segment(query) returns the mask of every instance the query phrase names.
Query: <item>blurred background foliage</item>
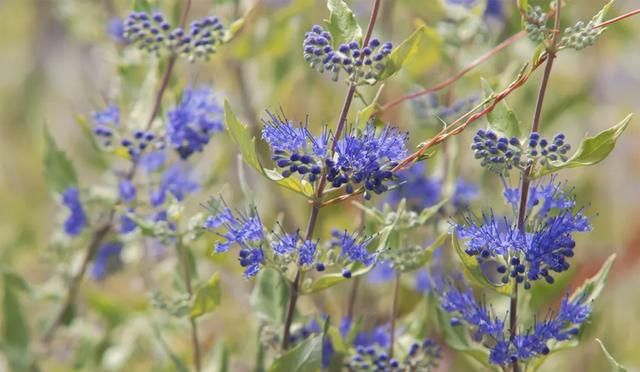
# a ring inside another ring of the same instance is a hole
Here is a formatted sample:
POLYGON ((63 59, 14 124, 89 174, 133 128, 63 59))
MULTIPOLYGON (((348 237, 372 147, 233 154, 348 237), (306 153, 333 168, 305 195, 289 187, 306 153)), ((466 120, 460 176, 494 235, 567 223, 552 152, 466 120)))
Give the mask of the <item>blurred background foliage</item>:
MULTIPOLYGON (((127 247, 122 270, 100 282, 89 279, 83 284, 78 316, 46 355, 39 354, 35 341, 60 299, 65 270, 79 261, 77 249, 58 249, 60 213, 58 196, 51 194, 43 179, 44 126, 77 166, 81 185, 93 185, 94 192, 107 192, 109 167, 121 160, 96 152, 79 122, 110 102, 118 102, 127 113, 162 69, 153 59, 146 59, 109 37, 108 26, 113 17, 124 17, 131 8, 131 0, 0 0, 0 270, 3 275, 3 331, 0 342, 0 370, 29 364, 20 359, 37 355, 43 370, 176 370, 172 357, 189 355, 188 333, 185 325, 153 310, 148 301, 152 289, 175 286, 176 262, 171 254, 145 258, 142 247, 127 247)), ((207 63, 179 63, 164 103, 174 102, 181 87, 212 83, 221 97, 227 97, 236 111, 257 134, 266 110, 282 111, 293 121, 307 121, 312 129, 336 121, 345 88, 307 67, 301 49, 304 32, 327 15, 324 0, 265 0, 261 1, 193 0, 192 18, 215 13, 227 24, 248 12, 247 22, 236 40, 224 47, 207 63)), ((640 331, 640 269, 640 157, 638 125, 634 122, 608 159, 596 167, 565 171, 583 204, 594 217, 594 232, 579 237, 576 262, 562 280, 574 287, 593 274, 610 253, 618 253, 606 290, 598 301, 583 344, 575 351, 558 353, 544 363, 542 370, 604 371, 609 366, 594 338, 600 337, 617 360, 634 370, 640 368, 637 336, 640 331)), ((556 62, 543 114, 542 131, 550 135, 561 129, 574 144, 586 133, 595 133, 620 121, 628 112, 639 112, 640 50, 637 46, 640 20, 634 18, 612 25, 593 47, 580 52, 564 51, 556 62)), ((395 97, 435 85, 520 29, 520 19, 512 1, 503 1, 503 15, 480 17, 461 26, 442 22, 448 11, 439 0, 384 0, 381 17, 373 34, 398 44, 422 23, 428 28, 419 50, 399 76, 387 82, 379 100, 384 103, 395 97)), ((227 362, 231 371, 252 371, 258 354, 258 327, 249 298, 254 283, 242 279, 234 257, 210 255, 211 236, 191 246, 200 278, 207 278, 214 272, 221 273, 222 306, 201 320, 203 350, 213 372, 227 362)), ((197 171, 208 180, 199 196, 191 198, 183 215, 196 214, 209 196, 221 194, 231 203, 254 200, 265 219, 283 215, 286 226, 303 226, 308 210, 304 199, 274 185, 239 164, 237 148, 221 132, 198 162, 197 171)), ((534 45, 525 37, 439 94, 400 105, 384 113, 383 119, 411 132, 411 144, 416 145, 440 129, 438 117, 450 122, 482 97, 481 76, 498 89, 505 88, 533 53, 534 45), (463 109, 447 111, 446 102, 459 102, 463 109)), ((449 144, 447 154, 454 156, 458 175, 480 184, 481 195, 471 207, 502 203, 495 177, 487 177, 467 151, 473 129, 484 125, 484 118, 449 144)), ((363 289, 356 309, 371 325, 386 321, 390 284, 369 284, 363 289)), ((321 295, 305 297, 300 304, 300 313, 343 315, 349 286, 342 284, 321 295)), ((530 124, 541 74, 536 73, 528 83, 507 99, 527 128, 530 124)), ((319 225, 326 234, 334 225, 356 228, 360 211, 349 203, 326 209, 319 225)), ((588 19, 602 7, 603 1, 568 1, 562 24, 588 19)), ((407 280, 399 316, 420 314, 424 305, 407 280)), ((371 1, 355 0, 350 2, 362 25, 367 21, 371 1)), ((177 18, 180 0, 156 0, 152 4, 177 18)), ((442 369, 457 365, 464 370, 471 367, 446 348, 442 369)), ((430 172, 442 172, 442 150, 426 163, 430 172)), ((610 17, 633 9, 637 4, 620 1, 613 6, 610 17)), ((544 293, 538 301, 553 304, 563 293, 544 293)), ((364 104, 356 101, 349 121, 364 104)), ((376 90, 364 88, 363 95, 373 97, 376 90)), ((266 296, 277 302, 277 293, 266 296)))

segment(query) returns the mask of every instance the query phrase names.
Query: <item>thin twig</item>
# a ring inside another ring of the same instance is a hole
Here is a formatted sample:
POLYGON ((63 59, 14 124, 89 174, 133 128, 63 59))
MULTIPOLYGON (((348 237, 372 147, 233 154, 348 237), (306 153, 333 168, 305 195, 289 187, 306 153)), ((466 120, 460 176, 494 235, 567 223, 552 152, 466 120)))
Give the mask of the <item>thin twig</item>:
MULTIPOLYGON (((192 299, 194 295, 192 284, 191 267, 186 246, 185 246, 178 242, 177 247, 179 257, 179 261, 181 261, 186 289, 188 296, 188 300, 192 299)), ((196 319, 190 317, 190 322, 192 343, 194 359, 194 367, 197 372, 201 372, 201 357, 200 344, 198 336, 198 331, 196 319)))
MULTIPOLYGON (((539 131, 542 108, 551 72, 556 55, 556 50, 558 38, 558 34, 553 33, 551 43, 547 50, 548 55, 540 88, 535 109, 531 133, 539 131)), ((525 233, 526 210, 528 201, 528 196, 530 185, 530 178, 532 167, 528 166, 522 179, 521 190, 521 195, 518 214, 517 226, 521 233, 525 233)), ((513 342, 517 334, 518 287, 518 282, 514 280, 514 287, 510 302, 510 341, 513 342)), ((554 29, 560 29, 560 16, 561 10, 559 6, 555 14, 554 29)), ((517 360, 514 360, 512 366, 513 372, 520 372, 520 367, 517 360)))
POLYGON ((637 9, 622 15, 609 20, 593 26, 593 28, 599 28, 604 27, 617 22, 625 19, 635 15, 640 14, 640 9, 637 9))
POLYGON ((391 315, 390 323, 391 321, 390 338, 390 343, 388 352, 389 356, 389 361, 393 358, 394 352, 395 335, 396 327, 397 309, 399 296, 400 286, 400 272, 397 272, 394 279, 394 284, 392 304, 391 312, 390 317, 391 315))
POLYGON ((486 53, 479 57, 456 74, 441 82, 427 89, 400 97, 382 106, 375 115, 378 115, 396 106, 405 101, 414 99, 424 95, 436 92, 449 86, 464 76, 469 72, 509 46, 526 35, 525 31, 520 31, 502 42, 486 53))
MULTIPOLYGON (((115 216, 116 208, 120 200, 117 200, 110 208, 106 221, 92 233, 92 237, 88 246, 79 271, 70 281, 66 290, 65 301, 54 317, 52 322, 42 336, 41 341, 44 344, 48 344, 53 338, 57 330, 64 320, 68 310, 76 301, 80 285, 86 273, 89 264, 104 240, 112 229, 115 216)), ((176 61, 177 56, 172 54, 169 59, 161 80, 161 84, 156 94, 154 104, 145 128, 149 130, 160 109, 163 95, 167 87, 169 79, 176 61)), ((191 3, 191 0, 185 0, 180 23, 181 27, 184 27, 191 3)), ((131 180, 134 178, 137 168, 137 161, 133 161, 129 170, 125 175, 126 179, 131 180)))
MULTIPOLYGON (((282 343, 282 349, 287 350, 289 346, 290 329, 295 311, 296 304, 299 294, 299 287, 302 275, 300 269, 298 269, 294 280, 291 286, 291 291, 284 325, 282 343)), ((320 178, 306 229, 305 240, 312 239, 320 209, 323 206, 321 202, 326 184, 327 173, 323 172, 320 178)), ((356 89, 355 84, 351 84, 344 101, 330 148, 331 153, 334 153, 337 144, 343 132, 347 117, 356 89)), ((362 45, 367 45, 370 39, 380 6, 381 0, 374 0, 373 8, 371 14, 365 37, 362 45)))

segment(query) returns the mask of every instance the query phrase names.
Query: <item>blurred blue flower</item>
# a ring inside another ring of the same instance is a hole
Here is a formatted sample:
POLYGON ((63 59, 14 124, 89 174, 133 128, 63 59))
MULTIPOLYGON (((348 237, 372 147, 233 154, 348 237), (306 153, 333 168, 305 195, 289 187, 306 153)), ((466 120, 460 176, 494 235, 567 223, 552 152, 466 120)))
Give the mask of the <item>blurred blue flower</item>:
POLYGON ((367 282, 374 284, 387 282, 395 278, 395 271, 391 261, 381 261, 376 264, 374 268, 370 271, 366 277, 367 282))
POLYGON ((91 271, 92 278, 96 280, 102 280, 111 272, 118 268, 122 263, 120 259, 120 256, 123 246, 120 242, 111 242, 102 245, 99 249, 93 261, 93 265, 91 271))
POLYGON ((167 136, 171 145, 178 153, 182 159, 186 159, 195 152, 201 152, 209 141, 213 133, 222 131, 224 127, 221 119, 222 108, 218 105, 214 91, 208 88, 202 87, 201 88, 189 89, 185 90, 180 103, 168 112, 168 118, 166 126, 167 136))
POLYGON ((187 195, 199 189, 200 184, 193 179, 190 170, 184 165, 180 163, 176 163, 163 173, 162 179, 158 188, 152 191, 151 200, 152 206, 157 207, 161 205, 165 202, 166 194, 167 192, 171 194, 179 201, 183 201, 187 195))
POLYGON ((126 44, 127 40, 124 34, 125 30, 124 23, 122 19, 118 17, 113 17, 108 21, 107 26, 107 35, 113 40, 118 43, 122 44, 126 44))
POLYGON ((125 178, 125 179, 120 180, 118 187, 120 200, 121 199, 126 202, 130 202, 134 200, 136 195, 136 190, 135 186, 131 180, 125 178))
POLYGON ((80 199, 79 190, 75 187, 69 187, 62 195, 62 204, 67 207, 70 213, 64 224, 64 229, 67 234, 71 236, 78 236, 87 225, 87 218, 80 199))

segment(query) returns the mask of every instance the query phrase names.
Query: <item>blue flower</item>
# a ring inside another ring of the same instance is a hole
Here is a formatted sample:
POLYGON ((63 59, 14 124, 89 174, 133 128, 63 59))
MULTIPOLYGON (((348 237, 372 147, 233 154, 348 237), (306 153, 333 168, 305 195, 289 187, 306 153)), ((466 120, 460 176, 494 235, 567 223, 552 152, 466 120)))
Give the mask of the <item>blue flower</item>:
POLYGON ((70 213, 64 224, 64 229, 67 234, 71 236, 78 236, 87 225, 87 218, 79 197, 79 190, 75 187, 69 187, 62 195, 62 203, 68 208, 70 213))
POLYGON ((300 239, 299 233, 297 232, 294 234, 286 234, 281 237, 275 234, 274 234, 276 238, 272 244, 272 248, 276 255, 283 256, 289 255, 297 250, 298 243, 300 239))
POLYGON ((180 103, 168 112, 168 118, 166 127, 167 135, 171 145, 179 154, 184 160, 195 152, 201 152, 209 141, 212 134, 223 130, 223 126, 220 114, 222 111, 216 100, 214 92, 208 88, 198 88, 194 89, 186 89, 180 103))
POLYGON ((362 185, 365 189, 364 198, 370 198, 370 191, 379 194, 389 189, 386 183, 395 178, 392 169, 407 155, 406 143, 408 139, 408 135, 391 126, 387 125, 377 134, 374 125, 369 125, 361 132, 352 129, 346 133, 344 137, 337 142, 336 151, 336 160, 327 160, 328 169, 327 180, 336 188, 346 184, 346 192, 351 193, 358 186, 362 185))
POLYGON ((127 179, 122 179, 119 183, 118 187, 119 189, 119 195, 122 200, 126 202, 130 202, 133 201, 136 195, 136 190, 135 186, 131 180, 127 179))
POLYGON ((147 173, 151 173, 156 171, 165 164, 167 159, 167 155, 165 151, 160 150, 154 151, 146 153, 140 157, 139 163, 147 173))
POLYGON ((119 231, 122 234, 127 234, 137 229, 137 225, 134 220, 130 217, 129 217, 128 213, 132 213, 135 211, 131 208, 130 208, 127 213, 124 213, 120 216, 119 221, 120 222, 119 231))
POLYGON ((194 181, 191 177, 190 171, 186 167, 179 163, 176 163, 165 172, 158 188, 152 192, 151 199, 152 206, 157 207, 164 203, 167 192, 171 193, 178 201, 183 201, 187 195, 199 189, 200 186, 198 182, 194 181))
POLYGON ((463 291, 459 290, 453 286, 449 286, 442 294, 442 300, 441 305, 444 310, 455 316, 454 325, 459 318, 476 329, 476 336, 479 338, 486 335, 497 339, 501 338, 504 331, 504 322, 498 318, 487 308, 486 304, 478 302, 475 298, 471 289, 467 288, 463 291))
POLYGON ((123 44, 127 43, 124 33, 125 32, 123 20, 118 17, 114 17, 109 20, 107 27, 107 33, 110 38, 118 43, 123 44))
POLYGON ((372 283, 382 283, 387 282, 391 280, 395 277, 396 273, 394 269, 391 261, 383 261, 376 264, 376 265, 366 277, 367 282, 372 283))
POLYGON ((243 249, 247 249, 260 244, 264 238, 264 227, 255 208, 252 209, 250 213, 237 212, 237 216, 225 205, 221 208, 214 208, 213 204, 210 204, 212 213, 207 219, 204 224, 204 228, 213 229, 223 228, 227 231, 217 234, 226 240, 218 243, 214 247, 214 251, 218 253, 226 252, 235 243, 243 249))
POLYGON ((420 162, 415 164, 410 168, 397 174, 400 183, 399 186, 390 191, 386 200, 392 205, 397 205, 402 199, 406 199, 410 209, 420 211, 435 204, 441 200, 441 181, 425 175, 426 167, 425 162, 420 162))
POLYGON ((284 153, 305 152, 307 146, 310 142, 311 136, 306 126, 299 125, 297 126, 287 119, 284 115, 280 116, 270 112, 267 112, 271 119, 264 122, 262 133, 262 138, 267 142, 274 153, 284 153))
POLYGON ((238 259, 241 266, 245 268, 244 273, 245 278, 250 278, 256 276, 264 264, 265 258, 263 250, 260 248, 242 248, 239 253, 239 257, 238 259))
POLYGON ((312 265, 315 262, 317 249, 317 243, 309 240, 303 242, 298 251, 299 261, 299 265, 304 266, 312 265))
POLYGON ((503 0, 487 0, 487 2, 485 10, 485 17, 491 17, 501 19, 503 18, 503 3, 502 5, 503 0))
MULTIPOLYGON (((555 282, 551 272, 559 273, 568 270, 569 266, 567 259, 573 256, 575 247, 574 232, 588 232, 591 227, 588 220, 581 210, 573 211, 576 202, 552 178, 546 184, 541 181, 531 187, 531 192, 527 201, 525 232, 517 228, 516 217, 496 219, 492 213, 483 212, 481 219, 470 213, 464 217, 464 223, 454 226, 458 237, 465 240, 465 253, 476 258, 480 264, 488 260, 497 261, 496 269, 502 277, 502 282, 507 284, 511 277, 524 285, 525 289, 529 289, 532 281, 544 278, 549 284, 555 282)), ((504 196, 516 214, 520 196, 519 190, 509 188, 503 180, 505 188, 504 196)))
POLYGON ((110 105, 102 111, 97 111, 91 114, 94 126, 93 128, 94 134, 103 140, 106 144, 110 144, 114 135, 114 130, 120 126, 120 114, 119 107, 115 105, 110 105))
POLYGON ((112 242, 101 245, 94 259, 91 272, 91 276, 96 280, 103 280, 109 273, 113 271, 122 264, 120 256, 123 246, 120 242, 112 242))
POLYGON ((344 230, 343 232, 337 231, 333 231, 332 234, 333 238, 331 242, 332 247, 336 247, 341 249, 340 256, 354 262, 359 262, 367 266, 371 265, 375 262, 376 256, 368 251, 367 246, 372 240, 372 238, 360 237, 356 234, 351 234, 344 230))
POLYGON ((470 202, 478 196, 479 192, 478 185, 474 183, 465 180, 459 177, 456 181, 454 193, 452 197, 452 202, 453 206, 459 210, 462 209, 468 208, 470 202))

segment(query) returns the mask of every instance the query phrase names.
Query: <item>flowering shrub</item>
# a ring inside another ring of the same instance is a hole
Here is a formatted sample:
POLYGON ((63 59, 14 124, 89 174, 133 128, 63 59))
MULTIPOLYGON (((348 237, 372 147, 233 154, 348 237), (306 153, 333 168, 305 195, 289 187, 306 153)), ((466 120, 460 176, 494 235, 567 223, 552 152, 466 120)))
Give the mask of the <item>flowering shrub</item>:
MULTIPOLYGON (((597 212, 582 198, 583 189, 564 173, 565 169, 590 167, 606 159, 629 124, 630 116, 593 136, 577 139, 569 128, 552 135, 547 120, 554 61, 598 43, 607 28, 639 11, 605 21, 611 2, 590 19, 565 28, 565 9, 579 5, 550 1, 509 3, 491 0, 433 1, 427 8, 404 2, 328 0, 322 15, 312 1, 214 2, 217 17, 203 13, 212 2, 135 0, 129 14, 103 22, 117 76, 103 102, 77 116, 92 156, 92 170, 76 171, 76 150, 58 145, 52 133, 45 131, 45 177, 59 211, 51 222, 49 282, 32 286, 17 272, 0 265, 5 291, 5 334, 0 349, 12 370, 83 369, 87 370, 346 371, 537 370, 551 355, 607 333, 607 329, 585 329, 596 320, 597 302, 616 256, 612 254, 584 284, 569 281, 589 245, 582 239, 598 227, 597 212), (498 78, 476 81, 466 75, 522 37, 529 45, 522 69, 505 68, 498 78), (17 292, 34 287, 29 301, 53 311, 26 317, 17 292), (504 101, 517 89, 530 93, 514 110, 504 101), (466 52, 490 49, 468 65, 466 52), (393 16, 394 10, 413 20, 406 25, 393 16), (533 120, 520 120, 531 104, 533 120), (506 33, 513 34, 500 44, 494 42, 506 33), (408 102, 406 113, 393 109, 408 102), (427 87, 434 77, 442 83, 427 87), (540 73, 540 84, 529 80, 540 73)), ((124 11, 119 2, 106 2, 110 12, 124 11)), ((619 370, 625 369, 602 346, 608 360, 619 370)))

